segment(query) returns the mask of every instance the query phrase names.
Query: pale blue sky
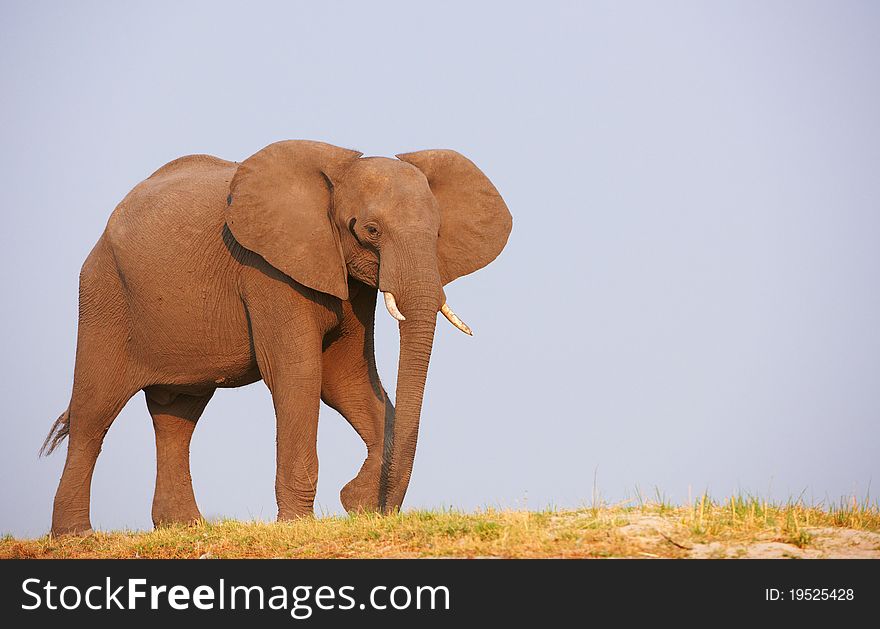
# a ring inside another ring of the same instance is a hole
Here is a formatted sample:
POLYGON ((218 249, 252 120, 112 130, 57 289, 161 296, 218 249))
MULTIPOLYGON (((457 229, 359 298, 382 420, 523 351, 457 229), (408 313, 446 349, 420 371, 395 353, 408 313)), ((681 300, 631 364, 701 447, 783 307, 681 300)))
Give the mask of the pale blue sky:
MULTIPOLYGON (((450 302, 477 333, 471 340, 440 321, 426 394, 418 452, 406 507, 573 506, 590 502, 595 472, 604 498, 616 500, 658 487, 675 501, 706 489, 720 496, 740 489, 776 498, 836 499, 854 493, 862 498, 880 471, 880 10, 873 2, 571 2, 517 3, 3 2, 0 14, 0 180, 5 237, 0 274, 5 293, 0 319, 4 439, 0 440, 0 531, 31 535, 46 533, 66 448, 45 460, 35 455, 50 425, 68 403, 74 362, 78 270, 118 200, 157 167, 181 154, 209 153, 238 161, 276 139, 309 138, 383 155, 426 148, 457 148, 491 176, 515 216, 508 248, 493 265, 446 288, 450 302)), ((274 422, 269 391, 260 383, 216 394, 196 430, 192 456, 196 495, 205 516, 274 518, 274 422)), ((150 417, 140 394, 129 403, 108 434, 93 482, 92 522, 97 528, 149 528, 155 457, 150 417)), ((338 491, 358 470, 366 449, 336 413, 321 409, 318 510, 340 512, 338 491)), ((397 354, 396 325, 381 312, 377 348, 383 382, 393 393, 397 354)))

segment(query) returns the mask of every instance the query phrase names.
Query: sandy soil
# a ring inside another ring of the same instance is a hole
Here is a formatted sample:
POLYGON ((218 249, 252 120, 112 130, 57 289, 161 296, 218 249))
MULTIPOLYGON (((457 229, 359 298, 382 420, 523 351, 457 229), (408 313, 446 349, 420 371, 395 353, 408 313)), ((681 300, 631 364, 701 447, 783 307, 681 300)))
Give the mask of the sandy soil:
POLYGON ((774 539, 774 535, 767 533, 748 541, 713 541, 706 543, 693 543, 688 540, 689 536, 669 520, 658 516, 632 516, 630 523, 619 528, 618 532, 627 538, 644 545, 667 543, 685 551, 688 558, 795 558, 802 559, 825 558, 851 558, 880 559, 880 533, 843 528, 804 528, 808 541, 803 547, 774 539))

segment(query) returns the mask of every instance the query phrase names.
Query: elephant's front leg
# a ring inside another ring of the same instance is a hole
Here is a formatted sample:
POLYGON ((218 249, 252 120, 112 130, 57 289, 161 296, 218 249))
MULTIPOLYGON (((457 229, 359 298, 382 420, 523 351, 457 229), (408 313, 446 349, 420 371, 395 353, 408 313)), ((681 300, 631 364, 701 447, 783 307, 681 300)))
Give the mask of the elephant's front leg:
POLYGON ((276 416, 276 481, 275 485, 279 521, 312 515, 317 484, 318 464, 316 443, 321 384, 321 333, 315 321, 307 312, 287 313, 280 309, 254 307, 249 306, 256 359, 262 376, 272 395, 276 416))
POLYGON ((318 462, 316 445, 320 394, 320 370, 315 373, 310 370, 297 373, 295 371, 273 376, 272 392, 277 424, 276 451, 276 481, 275 485, 279 521, 312 515, 318 476, 318 462))
POLYGON ((325 339, 322 366, 322 400, 341 414, 352 426, 367 446, 367 456, 356 477, 346 484, 339 495, 346 511, 379 510, 384 508, 388 469, 383 469, 385 452, 389 450, 394 420, 394 407, 380 381, 375 365, 373 341, 373 323, 377 291, 362 285, 350 285, 351 302, 343 302, 343 319, 340 327, 325 339))
POLYGON ((386 449, 386 440, 391 438, 393 427, 394 407, 377 378, 374 384, 364 372, 359 370, 346 374, 335 368, 335 361, 339 359, 325 354, 325 364, 322 397, 325 402, 340 413, 351 425, 362 439, 367 447, 367 455, 356 477, 347 483, 340 493, 341 502, 347 511, 375 511, 384 508, 385 492, 387 488, 383 487, 383 478, 387 484, 387 470, 383 470, 383 454, 386 449))

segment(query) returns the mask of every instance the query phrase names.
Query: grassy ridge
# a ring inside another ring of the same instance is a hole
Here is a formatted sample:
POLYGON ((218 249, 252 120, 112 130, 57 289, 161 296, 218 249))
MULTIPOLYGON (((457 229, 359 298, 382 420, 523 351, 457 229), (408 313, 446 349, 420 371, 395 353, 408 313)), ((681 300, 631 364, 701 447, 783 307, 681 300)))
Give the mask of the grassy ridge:
POLYGON ((688 506, 676 506, 659 502, 629 506, 606 506, 576 510, 512 511, 491 509, 468 514, 455 511, 410 511, 387 516, 365 514, 277 523, 228 521, 162 528, 151 532, 101 532, 85 538, 47 536, 29 541, 6 536, 0 542, 0 558, 232 558, 255 557, 331 558, 446 557, 665 557, 670 558, 760 556, 802 557, 857 556, 880 558, 880 513, 877 506, 854 502, 827 507, 798 504, 773 505, 755 498, 738 496, 718 503, 705 496, 688 506))

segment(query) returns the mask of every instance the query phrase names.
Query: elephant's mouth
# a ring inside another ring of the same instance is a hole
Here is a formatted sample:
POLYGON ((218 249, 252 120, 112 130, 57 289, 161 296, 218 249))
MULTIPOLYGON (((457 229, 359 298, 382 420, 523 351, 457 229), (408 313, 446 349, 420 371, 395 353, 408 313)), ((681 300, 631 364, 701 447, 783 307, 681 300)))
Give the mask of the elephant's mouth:
MULTIPOLYGON (((440 311, 449 322, 458 329, 469 336, 473 336, 473 332, 471 328, 460 319, 447 303, 444 302, 440 311)), ((397 306, 395 297, 391 291, 383 292, 385 305, 391 317, 400 322, 405 321, 405 317, 400 311, 397 306)))

